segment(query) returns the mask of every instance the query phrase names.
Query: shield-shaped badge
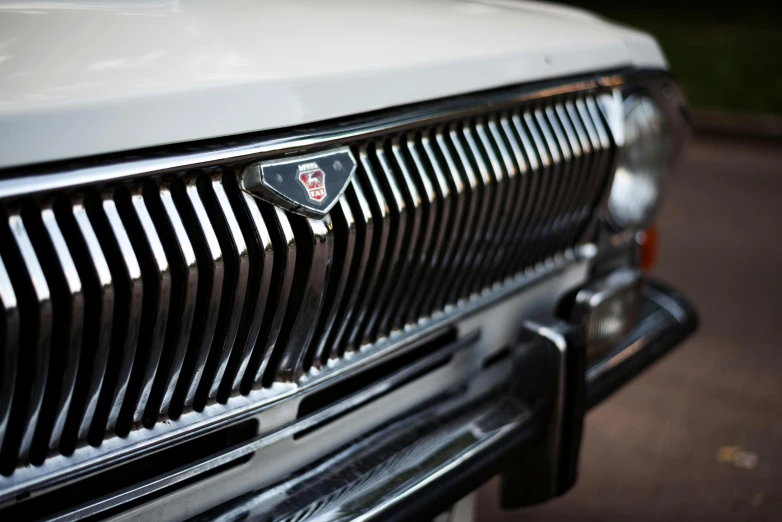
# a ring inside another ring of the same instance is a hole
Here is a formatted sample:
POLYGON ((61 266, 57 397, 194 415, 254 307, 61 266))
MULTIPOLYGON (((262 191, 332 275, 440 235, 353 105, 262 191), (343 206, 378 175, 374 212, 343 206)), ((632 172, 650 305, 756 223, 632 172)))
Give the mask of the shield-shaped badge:
POLYGON ((250 164, 243 171, 241 177, 241 185, 244 190, 275 205, 310 218, 322 218, 331 210, 348 187, 357 168, 357 165, 349 146, 299 156, 290 156, 250 164))
POLYGON ((298 178, 307 191, 309 198, 317 202, 321 202, 326 197, 325 178, 325 173, 319 168, 317 163, 306 163, 298 167, 298 178))

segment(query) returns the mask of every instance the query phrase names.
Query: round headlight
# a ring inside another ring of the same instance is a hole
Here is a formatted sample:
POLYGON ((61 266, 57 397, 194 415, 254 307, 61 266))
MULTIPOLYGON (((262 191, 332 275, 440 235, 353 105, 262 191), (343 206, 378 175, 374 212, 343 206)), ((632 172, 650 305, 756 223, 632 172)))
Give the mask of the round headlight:
POLYGON ((666 128, 663 114, 649 96, 632 95, 623 102, 624 124, 624 144, 619 148, 615 175, 608 202, 609 213, 612 223, 620 229, 642 229, 651 224, 660 199, 663 177, 668 168, 670 145, 670 138, 666 128))

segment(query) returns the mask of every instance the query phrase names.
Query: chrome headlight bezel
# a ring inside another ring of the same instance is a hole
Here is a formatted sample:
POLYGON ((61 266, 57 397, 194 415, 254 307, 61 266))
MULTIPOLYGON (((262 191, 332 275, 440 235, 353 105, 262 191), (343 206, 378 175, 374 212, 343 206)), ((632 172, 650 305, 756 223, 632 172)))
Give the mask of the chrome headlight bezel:
POLYGON ((612 184, 605 200, 604 221, 612 232, 635 232, 647 228, 654 220, 662 198, 664 182, 673 166, 677 163, 685 146, 692 134, 686 104, 683 95, 671 78, 665 75, 655 75, 616 87, 611 92, 600 97, 599 104, 612 133, 616 146, 612 184))

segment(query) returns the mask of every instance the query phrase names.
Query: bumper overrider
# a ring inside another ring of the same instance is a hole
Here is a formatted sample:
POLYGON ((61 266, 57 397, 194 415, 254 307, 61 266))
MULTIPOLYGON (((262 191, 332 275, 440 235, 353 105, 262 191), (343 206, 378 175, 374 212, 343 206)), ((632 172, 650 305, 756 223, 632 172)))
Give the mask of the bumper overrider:
MULTIPOLYGON (((564 494, 576 481, 583 422, 586 413, 679 344, 698 327, 697 313, 681 293, 653 279, 644 279, 639 320, 625 336, 599 358, 587 361, 582 327, 551 315, 523 321, 519 326, 519 336, 503 363, 513 368, 508 377, 477 396, 460 387, 415 411, 408 412, 274 487, 246 495, 203 514, 197 520, 420 520, 433 517, 497 473, 502 473, 502 505, 508 509, 530 505, 564 494)), ((461 341, 433 356, 434 358, 465 347, 461 341)), ((432 361, 421 360, 418 364, 424 366, 432 361)))

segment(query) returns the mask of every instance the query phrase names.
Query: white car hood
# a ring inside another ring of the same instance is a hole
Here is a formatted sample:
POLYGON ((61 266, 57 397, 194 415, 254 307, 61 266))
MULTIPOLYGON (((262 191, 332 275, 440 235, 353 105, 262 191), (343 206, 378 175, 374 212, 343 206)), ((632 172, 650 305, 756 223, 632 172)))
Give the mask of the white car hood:
POLYGON ((197 140, 291 126, 505 85, 622 67, 666 68, 665 60, 652 37, 616 26, 583 12, 559 6, 509 0, 470 1, 466 0, 345 0, 341 1, 231 0, 172 1, 168 2, 37 2, 0 3, 0 168, 197 140))

